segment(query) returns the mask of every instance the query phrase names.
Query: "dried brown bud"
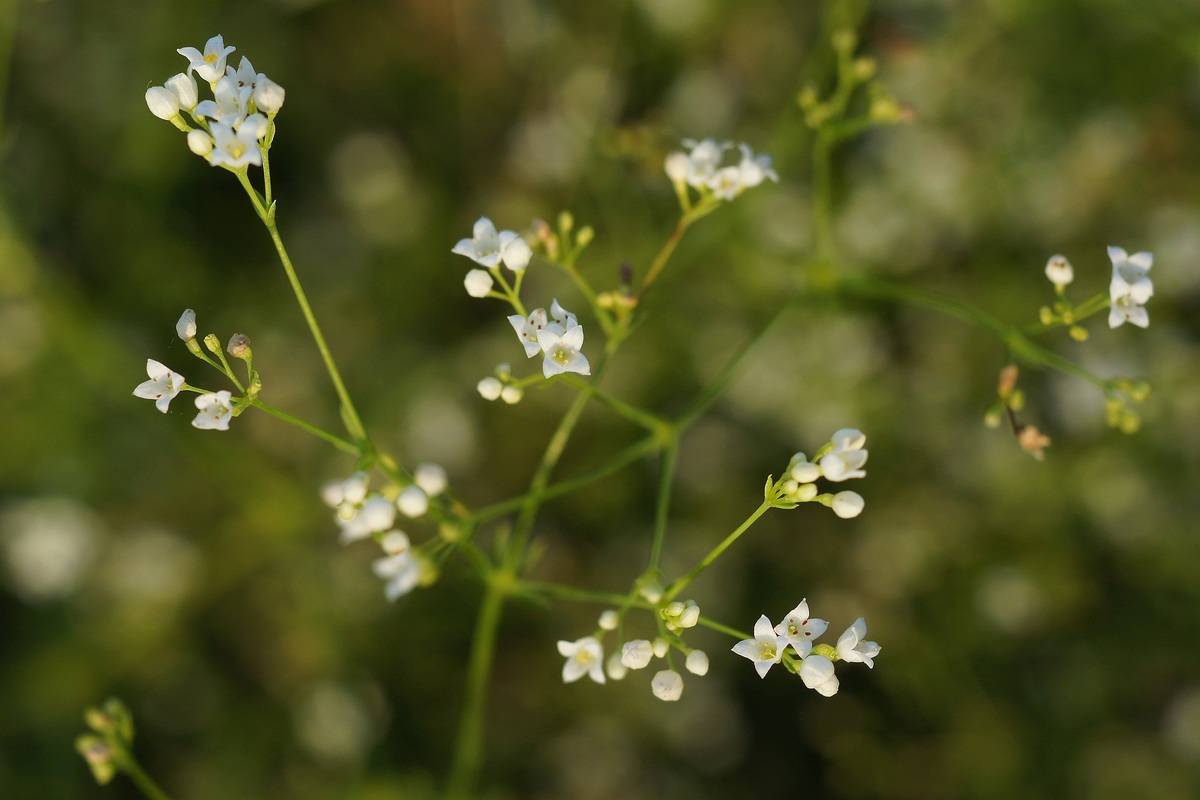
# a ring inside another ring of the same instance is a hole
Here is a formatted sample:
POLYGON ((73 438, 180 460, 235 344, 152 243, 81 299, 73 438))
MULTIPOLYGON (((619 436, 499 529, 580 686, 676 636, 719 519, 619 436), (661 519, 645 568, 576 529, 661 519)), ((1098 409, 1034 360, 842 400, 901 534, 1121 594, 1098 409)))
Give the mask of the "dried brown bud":
POLYGON ((1036 426, 1028 425, 1018 427, 1017 436, 1020 447, 1040 461, 1044 459, 1044 449, 1051 444, 1051 440, 1040 431, 1036 426))
POLYGON ((232 356, 236 358, 242 359, 246 358, 251 351, 249 338, 245 334, 237 333, 230 338, 227 348, 227 352, 232 356))

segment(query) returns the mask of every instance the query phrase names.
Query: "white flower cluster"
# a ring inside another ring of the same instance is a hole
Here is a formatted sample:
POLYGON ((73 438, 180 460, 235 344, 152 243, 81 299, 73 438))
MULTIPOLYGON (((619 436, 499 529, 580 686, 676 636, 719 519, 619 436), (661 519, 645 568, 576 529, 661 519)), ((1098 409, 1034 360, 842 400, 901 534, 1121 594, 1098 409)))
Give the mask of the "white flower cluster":
MULTIPOLYGON (((170 403, 187 385, 184 377, 156 360, 148 358, 146 370, 149 379, 138 385, 132 392, 136 397, 154 400, 157 409, 164 414, 168 412, 170 403)), ((198 395, 194 402, 198 412, 191 424, 198 429, 213 430, 228 430, 230 422, 236 411, 231 392, 224 390, 216 392, 206 392, 198 395)), ((195 312, 191 309, 185 309, 178 322, 176 330, 182 340, 192 346, 196 335, 195 312)))
POLYGON ((263 74, 255 71, 250 61, 243 56, 237 69, 225 63, 235 47, 225 45, 220 35, 209 39, 203 51, 190 47, 179 48, 178 52, 190 61, 187 70, 168 79, 164 85, 148 88, 145 97, 148 107, 155 116, 171 122, 187 134, 188 147, 214 166, 224 166, 236 170, 251 165, 261 165, 263 141, 270 133, 273 119, 283 104, 286 91, 263 74), (193 73, 209 83, 214 99, 199 100, 197 83, 193 73), (181 112, 187 112, 196 128, 183 119, 181 112))
POLYGON ((1108 251, 1113 271, 1110 286, 1111 309, 1108 321, 1111 329, 1128 322, 1145 329, 1149 324, 1149 316, 1143 305, 1153 296, 1153 286, 1148 274, 1153 264, 1153 254, 1148 252, 1139 252, 1129 255, 1121 247, 1109 246, 1108 251))
POLYGON ((710 137, 700 140, 686 139, 682 142, 687 151, 675 151, 666 156, 665 171, 680 192, 687 186, 722 200, 730 201, 747 189, 757 186, 767 179, 778 183, 779 178, 771 166, 771 158, 766 155, 755 155, 750 147, 744 142, 736 146, 741 156, 737 163, 723 166, 726 153, 734 149, 733 142, 718 142, 710 137))
POLYGON ((801 662, 797 671, 806 686, 827 697, 838 692, 839 682, 834 671, 834 661, 861 662, 873 669, 873 658, 879 654, 881 647, 873 641, 865 641, 867 623, 860 617, 839 637, 836 647, 812 644, 829 626, 825 620, 810 618, 806 600, 802 600, 778 625, 772 625, 767 615, 761 615, 754 627, 754 637, 740 641, 732 648, 733 652, 752 661, 760 677, 764 677, 773 665, 781 662, 789 645, 801 662))
MULTIPOLYGON (((627 641, 605 661, 603 644, 597 634, 573 641, 558 641, 558 652, 566 659, 562 673, 564 683, 574 682, 586 675, 596 683, 604 684, 607 678, 618 681, 624 678, 629 670, 645 669, 654 658, 666 658, 673 646, 685 653, 685 669, 699 677, 708 673, 709 659, 703 651, 686 647, 677 636, 673 642, 661 636, 653 640, 637 639, 627 641)), ((670 631, 677 634, 681 629, 694 627, 699 620, 700 610, 694 599, 685 602, 673 601, 659 611, 670 631)), ((680 699, 683 689, 683 677, 669 666, 655 674, 651 680, 651 692, 662 701, 675 701, 680 699)), ((601 614, 599 622, 600 631, 616 630, 618 623, 618 613, 609 609, 601 614)))
POLYGON ((444 492, 448 484, 445 470, 437 464, 420 464, 414 472, 414 483, 400 490, 394 500, 383 493, 370 489, 370 475, 361 471, 344 480, 327 483, 322 489, 322 499, 337 512, 335 518, 341 531, 340 539, 343 545, 366 538, 376 538, 386 555, 373 563, 374 573, 386 581, 385 594, 393 602, 423 582, 432 579, 432 569, 424 557, 413 549, 406 532, 394 527, 397 513, 409 518, 419 518, 428 512, 430 498, 444 492))
POLYGON ((532 257, 532 249, 518 233, 508 230, 498 232, 489 217, 481 217, 474 225, 472 238, 461 239, 451 251, 469 258, 486 269, 472 269, 467 274, 464 284, 469 295, 478 298, 488 297, 495 283, 495 279, 500 277, 499 268, 501 263, 517 276, 523 273, 532 257))
POLYGON ((583 328, 572 313, 564 309, 556 299, 552 302, 549 316, 544 308, 536 308, 527 318, 517 314, 509 316, 508 320, 513 327, 525 350, 527 358, 533 358, 540 353, 544 355, 543 374, 547 378, 566 372, 573 372, 583 375, 590 375, 590 364, 581 351, 584 338, 583 328))
POLYGON ((815 481, 823 477, 830 482, 840 482, 865 476, 864 466, 869 453, 864 447, 866 435, 856 429, 841 429, 835 432, 815 463, 809 462, 804 452, 794 454, 783 477, 773 487, 777 501, 791 507, 799 503, 817 500, 831 507, 835 514, 844 519, 856 517, 862 512, 865 502, 861 495, 852 491, 843 491, 830 495, 819 495, 815 481))

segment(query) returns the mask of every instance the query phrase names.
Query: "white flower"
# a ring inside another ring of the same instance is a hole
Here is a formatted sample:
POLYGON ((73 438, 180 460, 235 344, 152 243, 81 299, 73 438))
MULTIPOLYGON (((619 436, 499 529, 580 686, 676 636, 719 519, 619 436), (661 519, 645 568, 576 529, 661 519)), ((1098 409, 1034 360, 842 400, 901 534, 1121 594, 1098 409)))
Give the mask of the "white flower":
POLYGON ((878 655, 881 649, 877 643, 872 641, 863 641, 867 630, 865 619, 860 617, 839 637, 836 648, 839 656, 844 661, 865 663, 869 668, 873 668, 873 658, 878 655))
MULTIPOLYGON (((364 499, 352 500, 346 499, 338 505, 337 523, 341 531, 340 542, 346 544, 366 538, 375 533, 381 533, 390 529, 394 523, 396 512, 395 505, 378 493, 371 493, 364 499)), ((352 496, 357 496, 357 491, 352 487, 352 496)))
POLYGON ((557 299, 553 299, 550 311, 550 316, 558 327, 556 328, 552 325, 548 325, 547 328, 556 332, 561 333, 577 325, 577 319, 574 314, 568 311, 560 305, 557 299))
POLYGON ((199 429, 228 430, 233 410, 231 394, 227 389, 218 392, 202 394, 195 398, 195 405, 199 412, 192 422, 193 426, 199 429))
POLYGON ((280 110, 285 98, 285 89, 273 81, 264 74, 260 73, 257 77, 256 85, 252 97, 256 107, 261 111, 269 115, 275 114, 280 110))
POLYGON ((397 498, 396 505, 401 513, 410 518, 417 518, 424 515, 427 511, 429 506, 428 496, 419 486, 413 485, 403 489, 397 498))
POLYGON ((479 298, 486 297, 491 291, 494 284, 494 280, 492 276, 488 271, 480 269, 472 269, 467 274, 464 280, 464 285, 468 294, 472 297, 479 298))
POLYGON ((262 140, 268 132, 270 124, 266 117, 259 113, 248 115, 238 127, 239 132, 243 132, 248 135, 252 133, 256 140, 262 140))
POLYGON ((195 311, 189 308, 184 311, 177 322, 176 330, 180 339, 186 342, 195 338, 197 333, 196 316, 195 311))
POLYGON ((664 670, 655 674, 651 686, 653 694, 661 700, 668 702, 676 701, 680 699, 683 689, 683 680, 679 673, 672 670, 664 670))
POLYGON ((373 532, 381 532, 389 530, 395 521, 396 511, 396 506, 381 495, 376 494, 368 498, 363 504, 358 516, 363 519, 364 524, 373 532))
POLYGON ((247 105, 250 95, 247 90, 239 89, 237 82, 229 77, 222 77, 213 88, 214 99, 201 101, 196 106, 193 113, 236 128, 247 115, 247 105))
POLYGON ((508 230, 497 233, 495 226, 488 217, 482 217, 474 223, 473 238, 460 240, 452 249, 453 253, 464 255, 482 266, 495 269, 502 261, 514 274, 523 271, 527 266, 532 254, 530 247, 518 233, 508 230))
POLYGON ((419 584, 422 572, 421 562, 412 552, 407 534, 397 530, 385 535, 381 543, 384 550, 388 555, 373 562, 372 567, 376 575, 387 582, 385 586, 385 595, 389 601, 394 602, 402 596, 408 593, 419 584))
POLYGON ((1145 329, 1149 324, 1148 314, 1143 306, 1153 294, 1153 286, 1148 274, 1153 264, 1153 255, 1148 252, 1139 252, 1129 255, 1120 247, 1110 246, 1107 251, 1112 262, 1113 272, 1110 288, 1111 307, 1109 322, 1110 328, 1115 328, 1127 321, 1145 329))
POLYGON ((140 384, 133 390, 133 394, 139 398, 155 400, 156 408, 163 413, 167 413, 170 402, 181 390, 186 382, 183 376, 174 372, 161 363, 152 359, 148 359, 146 368, 149 379, 140 384))
MULTIPOLYGON (((527 358, 532 358, 543 350, 538 342, 538 334, 547 328, 548 322, 546 311, 542 307, 531 312, 527 318, 517 314, 507 317, 517 334, 525 350, 527 358)), ((560 333, 566 330, 559 328, 560 333)))
POLYGON ((573 372, 583 375, 590 375, 590 366, 586 357, 580 352, 584 339, 583 326, 575 325, 561 335, 549 329, 540 331, 538 335, 538 342, 545 353, 543 372, 546 378, 566 372, 573 372))
POLYGON ((754 627, 754 637, 740 641, 732 648, 733 652, 754 662, 755 668, 760 677, 765 677, 771 666, 779 662, 789 642, 786 636, 777 635, 767 615, 761 615, 754 627))
POLYGON ((654 648, 650 641, 642 639, 628 641, 623 645, 621 653, 621 664, 630 669, 641 669, 647 666, 654 654, 654 648))
POLYGON ((747 144, 743 143, 738 146, 742 154, 742 159, 738 166, 740 177, 740 185, 743 190, 757 186, 767 179, 777 183, 780 179, 771 166, 772 160, 770 156, 763 154, 756 156, 747 144))
POLYGON ((195 79, 189 72, 177 74, 166 81, 165 87, 173 93, 178 101, 179 107, 190 112, 194 110, 198 102, 198 87, 195 79))
POLYGON ((689 174, 689 159, 686 153, 679 151, 673 151, 665 158, 664 167, 666 173, 673 183, 678 184, 682 184, 686 182, 689 174))
POLYGON ((194 71, 203 79, 212 83, 220 79, 225 73, 227 56, 235 50, 234 46, 225 47, 222 36, 217 35, 207 41, 203 54, 195 48, 189 47, 179 48, 177 52, 190 60, 188 71, 194 71))
POLYGON ((688 671, 699 676, 706 675, 709 669, 709 660, 706 654, 700 650, 693 650, 686 656, 685 665, 688 671))
POLYGON ((819 655, 810 655, 802 661, 799 671, 800 676, 806 687, 816 690, 820 694, 827 697, 834 695, 839 690, 839 681, 834 672, 833 662, 827 657, 819 655))
POLYGON ((852 491, 843 491, 834 495, 830 506, 837 516, 843 519, 848 519, 860 516, 866 503, 861 495, 852 491))
POLYGON ((784 646, 790 644, 798 655, 803 658, 811 652, 812 646, 812 641, 819 637, 828 627, 828 622, 822 619, 810 618, 806 598, 790 612, 779 625, 774 626, 773 631, 784 642, 784 646))
POLYGON ((1057 287, 1064 287, 1070 284, 1074 280, 1074 275, 1072 266, 1066 257, 1060 254, 1057 254, 1050 257, 1045 266, 1045 276, 1057 287))
POLYGON ((500 398, 502 390, 505 388, 497 378, 488 376, 482 379, 478 382, 476 388, 480 395, 486 400, 493 401, 500 398))
POLYGON ((594 637, 588 636, 572 642, 559 640, 557 644, 559 653, 567 659, 563 667, 562 678, 564 683, 571 683, 587 675, 595 682, 601 684, 605 683, 605 676, 603 668, 603 651, 601 643, 594 637))
POLYGON ((856 429, 840 429, 833 434, 831 440, 833 448, 821 458, 819 464, 822 472, 828 480, 838 482, 866 476, 862 468, 869 454, 863 447, 866 436, 856 429))
POLYGON ((604 630, 610 631, 614 630, 618 627, 619 619, 618 613, 612 609, 607 609, 599 615, 598 623, 599 627, 604 630))
POLYGON ((226 77, 232 80, 239 91, 246 90, 248 95, 252 95, 257 85, 258 74, 247 57, 242 56, 239 66, 236 70, 230 65, 226 66, 226 77))
POLYGON ((189 148, 196 155, 207 158, 212 153, 214 145, 213 139, 206 131, 199 129, 194 129, 189 131, 186 137, 186 141, 189 148))
POLYGON ((448 483, 446 470, 440 465, 433 463, 422 463, 417 465, 414 471, 414 482, 430 497, 439 495, 446 490, 448 483))
POLYGON ((249 165, 262 165, 261 152, 257 142, 257 130, 255 126, 234 131, 230 126, 217 122, 212 122, 211 129, 214 140, 214 148, 209 156, 209 163, 213 166, 225 165, 236 170, 249 165))
POLYGON ((164 120, 170 120, 179 114, 180 107, 178 99, 170 90, 163 86, 153 86, 146 90, 145 97, 148 108, 154 116, 164 120))
POLYGON ((699 141, 688 139, 683 140, 684 146, 688 148, 686 178, 687 183, 696 188, 707 186, 718 169, 725 151, 730 147, 729 143, 719 143, 710 137, 699 141))
POLYGON ((730 202, 742 191, 741 176, 740 170, 735 165, 718 169, 709 179, 705 185, 716 197, 730 202))

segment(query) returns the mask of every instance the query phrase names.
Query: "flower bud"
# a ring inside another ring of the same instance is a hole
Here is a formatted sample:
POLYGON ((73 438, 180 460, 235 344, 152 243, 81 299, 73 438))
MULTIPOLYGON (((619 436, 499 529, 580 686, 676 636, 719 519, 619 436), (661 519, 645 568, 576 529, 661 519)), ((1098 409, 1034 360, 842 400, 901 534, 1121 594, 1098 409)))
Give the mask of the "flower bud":
POLYGON ((676 701, 680 699, 683 689, 683 681, 681 676, 673 670, 664 670, 657 673, 654 677, 651 684, 653 694, 660 699, 667 702, 676 701))
POLYGON ((523 397, 523 390, 515 386, 504 386, 500 394, 501 401, 511 405, 520 402, 523 397))
POLYGON ((664 168, 667 175, 672 182, 676 184, 685 184, 688 173, 689 160, 687 154, 681 151, 675 151, 667 155, 664 164, 664 168))
POLYGON ((598 624, 601 629, 610 631, 615 630, 618 626, 619 618, 617 612, 612 609, 607 609, 599 616, 598 624))
POLYGON ((861 495, 852 491, 843 491, 834 495, 830 506, 837 516, 843 519, 849 519, 859 516, 864 508, 865 502, 861 495))
POLYGON ((195 311, 189 308, 184 311, 178 321, 176 327, 177 333, 180 339, 187 342, 195 339, 197 333, 196 318, 195 311))
POLYGON ((187 144, 190 150, 196 155, 207 158, 212 152, 214 148, 214 143, 212 137, 205 130, 193 129, 187 133, 187 144))
POLYGON ((416 518, 422 516, 427 512, 429 505, 428 497, 420 487, 413 485, 405 488, 397 498, 396 504, 401 513, 410 518, 416 518))
POLYGON ((627 673, 627 668, 622 662, 620 653, 614 653, 609 656, 605 663, 605 671, 608 677, 612 680, 618 681, 623 679, 627 673))
POLYGON ((179 107, 190 112, 195 109, 198 102, 198 91, 196 79, 189 73, 179 73, 166 81, 165 86, 177 99, 179 107))
POLYGON ((285 99, 285 89, 260 72, 258 76, 253 94, 254 103, 259 110, 269 115, 276 114, 280 109, 285 99))
POLYGON ((448 482, 446 470, 438 464, 432 463, 421 463, 414 469, 414 482, 429 496, 437 496, 447 489, 448 482))
POLYGON ((471 269, 467 274, 464 280, 464 285, 468 294, 472 297, 479 298, 483 298, 487 296, 492 289, 494 284, 494 280, 490 273, 485 270, 479 269, 471 269))
POLYGON ((161 119, 169 121, 178 115, 180 107, 178 98, 168 89, 162 86, 153 86, 145 92, 145 99, 151 113, 161 119))
POLYGON ((245 360, 251 356, 250 340, 245 334, 237 333, 230 338, 227 347, 227 352, 233 357, 245 360))
POLYGON ((700 650, 693 650, 687 655, 685 663, 686 669, 690 672, 699 676, 705 675, 709 669, 709 660, 706 654, 700 650))
POLYGON ((493 377, 486 377, 478 382, 476 389, 482 397, 487 400, 492 401, 499 399, 504 388, 500 381, 493 377))
POLYGON ((622 664, 629 669, 641 669, 647 666, 654 654, 652 643, 647 640, 641 639, 627 642, 623 645, 620 659, 622 664))

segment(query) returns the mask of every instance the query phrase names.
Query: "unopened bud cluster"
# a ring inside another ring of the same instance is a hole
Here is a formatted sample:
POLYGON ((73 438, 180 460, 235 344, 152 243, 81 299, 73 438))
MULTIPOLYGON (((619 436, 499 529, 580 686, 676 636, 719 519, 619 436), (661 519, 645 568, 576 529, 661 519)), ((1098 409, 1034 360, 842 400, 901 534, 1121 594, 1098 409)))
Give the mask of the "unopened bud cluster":
POLYGON ((864 448, 866 435, 856 429, 841 429, 833 434, 829 443, 822 447, 811 462, 802 451, 793 455, 784 473, 778 481, 768 478, 764 492, 765 497, 772 506, 779 508, 794 508, 800 503, 816 501, 831 508, 837 516, 846 519, 859 516, 866 502, 857 492, 820 493, 815 483, 821 477, 831 482, 839 482, 864 477, 868 451, 864 448))

